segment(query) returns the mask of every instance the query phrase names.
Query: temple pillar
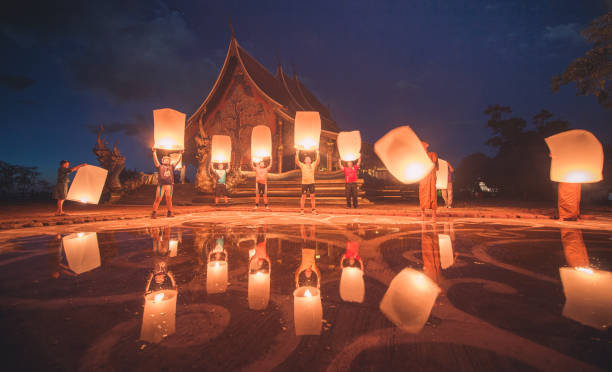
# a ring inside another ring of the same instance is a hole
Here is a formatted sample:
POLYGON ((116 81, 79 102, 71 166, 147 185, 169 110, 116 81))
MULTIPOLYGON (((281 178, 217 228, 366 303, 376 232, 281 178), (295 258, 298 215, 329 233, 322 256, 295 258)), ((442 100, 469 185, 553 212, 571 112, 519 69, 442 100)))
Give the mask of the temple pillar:
POLYGON ((333 140, 330 139, 326 142, 327 146, 327 168, 330 173, 333 169, 333 158, 334 144, 333 140))
POLYGON ((284 154, 283 149, 284 149, 283 144, 283 122, 280 118, 278 121, 278 144, 277 159, 277 163, 278 173, 282 173, 283 157, 284 154))

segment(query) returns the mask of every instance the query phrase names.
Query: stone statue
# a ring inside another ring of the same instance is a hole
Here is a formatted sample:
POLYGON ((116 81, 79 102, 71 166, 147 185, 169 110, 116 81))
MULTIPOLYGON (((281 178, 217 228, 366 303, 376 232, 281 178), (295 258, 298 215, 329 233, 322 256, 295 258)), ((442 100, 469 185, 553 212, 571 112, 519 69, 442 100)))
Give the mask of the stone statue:
POLYGON ((121 191, 122 187, 119 177, 125 166, 125 157, 121 155, 116 142, 114 145, 112 150, 109 149, 105 140, 102 136, 103 126, 100 126, 97 136, 97 140, 93 150, 94 153, 97 157, 101 167, 108 170, 108 175, 105 187, 110 192, 116 193, 121 191))
POLYGON ((198 167, 195 179, 195 186, 198 191, 203 192, 212 192, 214 184, 208 169, 209 165, 210 151, 211 146, 210 139, 206 134, 200 121, 199 126, 199 132, 194 138, 196 143, 197 151, 196 157, 198 161, 198 167))

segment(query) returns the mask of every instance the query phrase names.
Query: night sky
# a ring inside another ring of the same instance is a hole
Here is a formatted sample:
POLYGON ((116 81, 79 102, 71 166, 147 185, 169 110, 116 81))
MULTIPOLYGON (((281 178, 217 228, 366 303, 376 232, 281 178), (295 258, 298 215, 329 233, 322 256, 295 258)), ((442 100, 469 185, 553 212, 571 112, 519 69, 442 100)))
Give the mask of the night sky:
POLYGON ((96 127, 103 123, 111 146, 117 139, 119 149, 127 158, 126 167, 152 172, 149 148, 153 141, 152 109, 170 107, 191 115, 208 94, 223 63, 230 37, 228 16, 233 23, 238 43, 273 73, 279 56, 287 73, 295 70, 302 81, 327 105, 342 130, 360 129, 364 139, 373 142, 395 126, 408 124, 444 158, 457 163, 466 155, 479 151, 493 154, 484 143, 490 135, 483 110, 490 104, 510 105, 516 115, 528 119, 544 108, 575 127, 590 130, 603 142, 612 143, 612 111, 601 108, 594 96, 576 96, 573 84, 554 94, 550 88, 550 79, 590 48, 578 33, 592 20, 612 9, 612 0, 558 1, 288 1, 120 1, 17 1, 2 5, 0 37, 3 52, 0 76, 1 111, 3 115, 0 159, 9 163, 38 166, 46 179, 53 183, 59 160, 98 164, 92 152, 96 127))

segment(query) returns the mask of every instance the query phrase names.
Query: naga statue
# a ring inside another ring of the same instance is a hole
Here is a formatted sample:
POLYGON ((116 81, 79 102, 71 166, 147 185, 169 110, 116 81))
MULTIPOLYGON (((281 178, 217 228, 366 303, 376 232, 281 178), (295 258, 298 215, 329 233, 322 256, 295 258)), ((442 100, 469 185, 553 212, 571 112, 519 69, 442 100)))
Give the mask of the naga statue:
POLYGON ((125 167, 125 157, 121 155, 116 142, 114 145, 112 150, 108 148, 106 140, 101 136, 104 129, 103 126, 100 126, 97 136, 96 144, 92 150, 97 157, 101 167, 108 170, 108 175, 105 187, 105 189, 111 192, 117 192, 121 191, 122 187, 119 176, 125 167))
POLYGON ((210 139, 206 134, 200 121, 199 126, 199 133, 194 137, 196 144, 197 152, 196 157, 198 161, 198 167, 195 179, 195 186, 198 191, 203 192, 212 192, 214 183, 210 174, 209 173, 209 163, 211 143, 210 139))

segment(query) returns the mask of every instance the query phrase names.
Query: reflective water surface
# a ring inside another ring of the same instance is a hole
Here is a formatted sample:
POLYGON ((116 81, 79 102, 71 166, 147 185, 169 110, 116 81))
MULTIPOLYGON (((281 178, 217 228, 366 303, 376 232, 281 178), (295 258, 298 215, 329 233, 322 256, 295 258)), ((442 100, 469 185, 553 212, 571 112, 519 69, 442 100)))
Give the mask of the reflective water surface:
POLYGON ((0 307, 5 363, 22 369, 79 370, 304 370, 607 370, 612 363, 612 233, 605 231, 443 222, 437 224, 381 225, 356 223, 345 225, 233 225, 190 222, 175 226, 30 237, 13 241, 13 249, 0 254, 0 307))

